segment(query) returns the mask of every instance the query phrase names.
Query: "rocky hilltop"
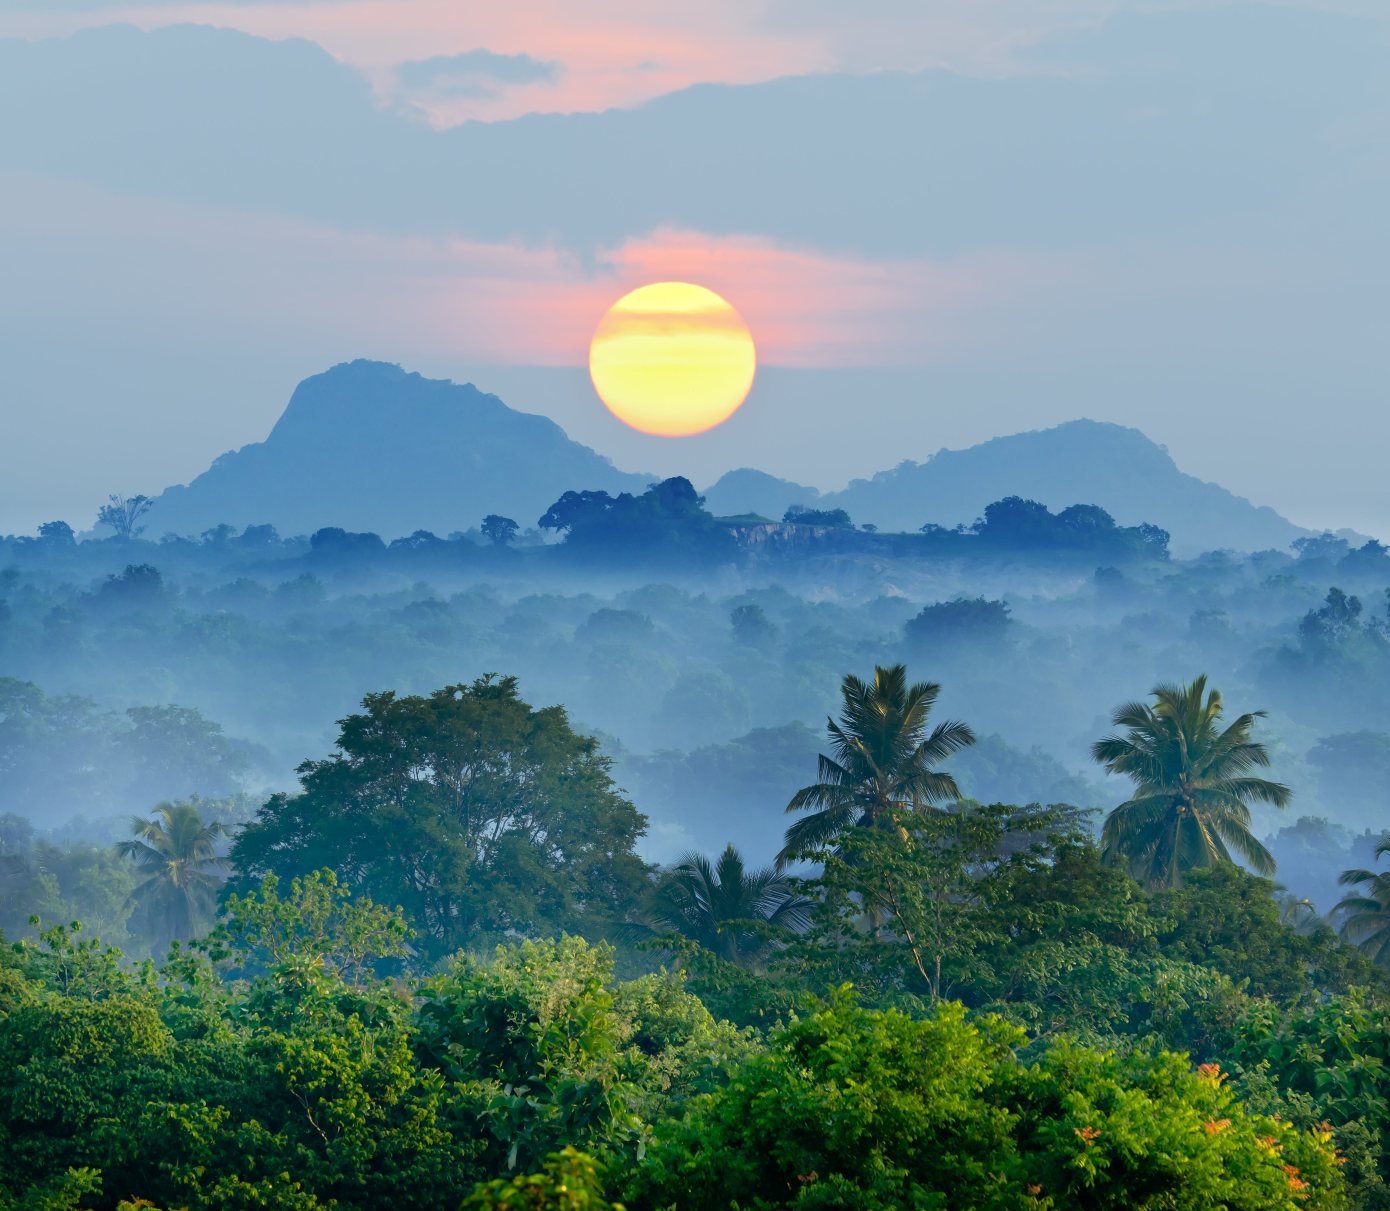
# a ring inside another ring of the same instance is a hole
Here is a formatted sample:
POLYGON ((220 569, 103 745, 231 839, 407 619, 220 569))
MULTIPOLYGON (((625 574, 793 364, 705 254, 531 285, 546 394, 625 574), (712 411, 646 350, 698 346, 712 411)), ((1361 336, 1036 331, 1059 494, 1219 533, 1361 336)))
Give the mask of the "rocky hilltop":
POLYGON ((274 524, 283 534, 306 533, 328 526, 379 533, 389 538, 427 529, 442 534, 475 526, 487 513, 501 513, 529 527, 566 488, 642 492, 654 477, 623 473, 594 451, 573 441, 549 418, 517 411, 471 385, 428 379, 391 364, 358 359, 300 382, 283 414, 265 440, 224 455, 188 485, 169 488, 159 496, 148 518, 150 532, 198 533, 217 524, 274 524))
POLYGON ((1282 548, 1306 532, 1270 508, 1258 506, 1220 486, 1181 472, 1165 448, 1134 428, 1083 419, 1045 429, 996 438, 962 450, 943 450, 922 462, 906 461, 869 479, 856 480, 840 491, 821 493, 758 472, 732 471, 707 491, 724 514, 755 512, 777 519, 791 504, 846 510, 857 524, 873 523, 883 530, 917 530, 925 521, 947 526, 972 523, 990 502, 1015 494, 1059 510, 1076 503, 1100 505, 1121 525, 1157 524, 1168 530, 1178 553, 1224 548, 1243 550, 1282 548))

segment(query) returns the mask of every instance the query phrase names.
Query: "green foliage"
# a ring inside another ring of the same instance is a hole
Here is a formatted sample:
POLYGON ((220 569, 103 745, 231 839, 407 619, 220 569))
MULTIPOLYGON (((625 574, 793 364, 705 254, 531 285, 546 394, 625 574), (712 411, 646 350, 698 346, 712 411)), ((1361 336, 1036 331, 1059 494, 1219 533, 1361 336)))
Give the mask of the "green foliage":
POLYGON ((621 1061, 624 1030, 609 990, 611 955, 572 937, 555 942, 525 942, 486 963, 465 956, 455 960, 446 973, 424 984, 417 1051, 429 1066, 438 1070, 453 1089, 457 1113, 469 1136, 485 1141, 493 1169, 534 1168, 548 1154, 570 1143, 585 1149, 637 1147, 643 1129, 631 1106, 632 1095, 621 1061))
POLYGON ((1318 918, 1300 931, 1287 926, 1275 897, 1276 888, 1272 881, 1248 874, 1228 862, 1213 867, 1189 871, 1180 888, 1164 890, 1154 897, 1153 912, 1157 918, 1167 920, 1157 939, 1168 957, 1212 968, 1236 982, 1246 981, 1250 992, 1284 1004, 1347 991, 1354 984, 1379 983, 1376 973, 1352 948, 1340 945, 1333 931, 1318 918))
POLYGON ((613 985, 614 1010, 620 1020, 625 1049, 621 1062, 627 1077, 637 1091, 638 1108, 647 1122, 653 1121, 694 1094, 714 1091, 723 1085, 733 1068, 757 1048, 752 1033, 714 1016, 700 998, 689 992, 686 973, 661 971, 613 985))
POLYGON ((157 942, 188 940, 208 926, 220 879, 215 845, 225 831, 219 822, 204 822, 197 805, 191 802, 161 803, 155 810, 156 819, 133 818, 131 839, 118 843, 117 853, 131 860, 144 879, 132 892, 132 901, 150 924, 150 932, 157 942))
POLYGON ((1287 787, 1252 775, 1250 771, 1270 764, 1266 747, 1251 739, 1254 723, 1264 712, 1245 713, 1221 730, 1223 700, 1218 690, 1208 691, 1205 675, 1188 685, 1162 685, 1153 690, 1155 704, 1129 703, 1117 710, 1112 721, 1125 734, 1108 736, 1093 745, 1093 756, 1111 773, 1131 777, 1138 793, 1107 816, 1102 839, 1107 855, 1128 865, 1138 878, 1152 886, 1177 886, 1186 870, 1232 860, 1233 851, 1264 876, 1274 873, 1274 859, 1251 832, 1250 801, 1284 807, 1292 795, 1287 787))
POLYGON ((807 928, 811 902, 796 891, 794 881, 778 868, 747 869, 740 853, 730 844, 714 863, 702 854, 687 854, 676 866, 661 875, 651 891, 641 924, 632 930, 645 935, 681 934, 723 960, 759 968, 784 936, 807 928))
POLYGON ((1283 1009, 1267 1002, 1253 1002, 1235 1034, 1230 1054, 1243 1071, 1239 1087, 1252 1101, 1309 1126, 1329 1122, 1336 1130, 1337 1144, 1347 1152, 1358 1206, 1381 1208, 1390 1206, 1390 1027, 1385 1007, 1362 991, 1355 990, 1317 1003, 1283 1009))
POLYGON ((602 1194, 602 1181, 597 1165, 592 1158, 568 1146, 548 1157, 539 1172, 482 1184, 463 1202, 463 1211, 483 1211, 494 1208, 524 1211, 623 1211, 623 1205, 609 1202, 602 1194))
POLYGON ((927 1019, 861 1009, 845 998, 777 1035, 767 1053, 748 1060, 721 1094, 699 1099, 684 1118, 662 1124, 648 1161, 631 1179, 628 1202, 635 1207, 729 1208, 816 1207, 1025 1208, 1029 1207, 1290 1209, 1307 1205, 1340 1207, 1340 1184, 1329 1139, 1244 1111, 1217 1069, 1194 1073, 1182 1057, 1166 1053, 1109 1054, 1061 1044, 1030 1065, 1019 1058, 1025 1035, 994 1018, 967 1020, 962 1007, 944 1003, 927 1019))
POLYGON ((46 921, 84 921, 84 927, 111 944, 125 945, 129 939, 130 897, 135 885, 134 871, 111 848, 87 843, 58 844, 46 839, 36 838, 29 822, 15 815, 0 815, 0 932, 13 939, 32 934, 31 916, 46 921))
MULTIPOLYGON (((792 802, 817 813, 798 853, 817 868, 749 870, 732 846, 715 862, 693 856, 654 882, 631 848, 643 819, 615 789, 595 743, 572 732, 562 709, 533 710, 510 679, 487 677, 424 697, 373 696, 344 723, 337 755, 302 767, 303 793, 273 798, 238 839, 223 921, 155 970, 62 925, 0 951, 0 1208, 351 1211, 381 1206, 609 1208, 725 1207, 1200 1208, 1387 1207, 1390 1021, 1377 971, 1315 916, 1287 914, 1272 883, 1218 860, 1147 888, 1103 856, 1078 808, 964 802, 938 762, 973 739, 961 724, 927 725, 936 686, 909 686, 899 666, 877 669, 873 685, 848 678, 819 781, 792 802), (622 968, 632 972, 660 947, 674 968, 616 980, 614 950, 560 931, 607 932, 642 908, 655 931, 622 968), (481 942, 508 939, 485 958, 481 942)), ((1215 729, 1220 703, 1197 683, 1172 730, 1153 708, 1154 737, 1129 735, 1111 755, 1139 780, 1241 798, 1241 764, 1261 764, 1245 728, 1215 729), (1192 768, 1166 765, 1175 736, 1192 768)), ((186 929, 216 873, 212 824, 194 803, 164 806, 124 848, 147 865, 146 892, 186 929)), ((67 903, 62 877, 31 864, 40 844, 20 822, 0 818, 0 855, 19 876, 8 907, 67 903)), ((624 621, 686 606, 674 593, 638 595, 624 621)))
POLYGON ((122 712, 108 712, 86 697, 46 694, 33 683, 0 675, 0 766, 7 774, 0 782, 0 811, 41 815, 50 811, 66 816, 77 810, 100 814, 121 811, 144 811, 158 801, 195 792, 223 797, 239 790, 250 763, 247 746, 234 743, 198 711, 175 706, 132 707, 122 712))
POLYGON ((818 854, 825 867, 815 888, 821 904, 821 924, 813 943, 824 950, 824 963, 852 963, 862 981, 883 996, 895 988, 936 1000, 966 973, 972 954, 991 937, 992 920, 987 910, 991 883, 1012 859, 1004 843, 1007 832, 1047 827, 1050 817, 997 805, 990 807, 963 806, 957 810, 887 810, 876 827, 859 828, 845 834, 838 847, 818 854))
POLYGON ((880 825, 891 812, 959 798, 959 790, 952 776, 935 768, 940 761, 974 742, 974 733, 963 723, 947 721, 927 732, 928 719, 941 687, 933 683, 908 684, 905 666, 876 667, 872 684, 847 674, 841 684, 842 708, 839 721, 826 720, 833 755, 820 755, 817 781, 794 794, 786 811, 811 813, 788 828, 782 859, 814 851, 844 835, 849 828, 880 825))
POLYGON ((239 966, 266 970, 310 956, 350 985, 360 985, 381 960, 402 958, 408 954, 411 931, 399 913, 377 905, 365 897, 354 898, 333 872, 325 870, 292 880, 288 897, 281 898, 278 878, 267 874, 254 891, 244 897, 233 893, 226 899, 226 919, 210 934, 204 945, 214 958, 235 960, 239 966))
POLYGON ((999 1013, 1045 1038, 1063 1034, 1105 1046, 1130 1038, 1209 1055, 1218 1052, 1242 1001, 1230 980, 1202 965, 1176 958, 1160 947, 1159 936, 1169 922, 1155 913, 1152 899, 1127 875, 1104 863, 1081 817, 1066 808, 1030 809, 1036 820, 1031 832, 1005 841, 1013 856, 995 870, 984 891, 983 929, 957 994, 970 1005, 999 1013))
POLYGON ((267 873, 290 879, 326 867, 337 871, 352 889, 401 908, 425 953, 437 957, 489 936, 601 928, 633 902, 644 884, 644 868, 632 847, 646 820, 615 788, 596 741, 573 732, 562 707, 534 709, 520 698, 515 678, 486 676, 468 685, 449 685, 426 697, 376 693, 364 699, 365 712, 344 718, 335 756, 301 765, 302 793, 274 796, 238 836, 231 857, 239 873, 233 889, 244 891, 267 873))
MULTIPOLYGON (((1390 967, 1390 872, 1377 872, 1361 868, 1344 871, 1339 880, 1343 885, 1353 888, 1339 903, 1336 910, 1341 919, 1341 934, 1362 950, 1371 961, 1383 968, 1390 967)), ((1390 835, 1378 842, 1374 855, 1379 859, 1390 853, 1390 835)))

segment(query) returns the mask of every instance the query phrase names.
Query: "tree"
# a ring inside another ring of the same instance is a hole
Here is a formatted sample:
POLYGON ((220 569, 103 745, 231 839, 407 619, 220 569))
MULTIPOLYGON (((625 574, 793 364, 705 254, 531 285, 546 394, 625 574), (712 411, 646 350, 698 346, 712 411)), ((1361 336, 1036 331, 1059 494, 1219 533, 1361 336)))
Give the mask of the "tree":
POLYGON ((731 528, 704 509, 704 500, 685 477, 674 477, 652 485, 640 497, 625 492, 614 498, 603 492, 565 492, 538 521, 540 528, 566 532, 567 549, 603 559, 719 562, 735 558, 738 548, 731 528))
POLYGON ((187 802, 160 803, 153 819, 132 818, 133 838, 118 843, 118 853, 131 859, 146 879, 132 892, 132 901, 148 915, 156 942, 192 939, 209 920, 220 880, 215 846, 225 831, 219 822, 205 823, 195 805, 187 802))
POLYGON ((1329 1130, 1296 1130, 1281 1116, 1255 1114, 1242 1106, 1216 1064, 1193 1070, 1185 1056, 1142 1050, 1131 1054, 1061 1043, 1025 1060, 1025 1033, 989 1015, 969 1019, 960 1005, 942 1004, 927 1018, 859 1008, 844 995, 775 1034, 767 1050, 747 1061, 719 1096, 697 1101, 686 1115, 661 1122, 645 1163, 634 1170, 626 1206, 703 1211, 745 1208, 1087 1208, 1093 1211, 1224 1208, 1228 1211, 1289 1211, 1342 1206, 1340 1177, 1329 1130))
POLYGON ((775 640, 777 632, 776 626, 768 619, 764 610, 756 603, 745 603, 734 608, 730 613, 730 620, 734 641, 739 644, 750 647, 761 647, 775 640))
POLYGON ((614 499, 608 492, 592 490, 576 491, 571 490, 564 493, 537 522, 541 529, 551 529, 558 532, 571 531, 578 526, 592 525, 613 507, 614 499))
POLYGON ((75 534, 70 525, 64 521, 56 520, 43 523, 38 527, 39 539, 47 546, 58 548, 69 548, 75 546, 75 534))
POLYGON ((1325 603, 1320 609, 1307 611, 1299 626, 1299 635, 1307 644, 1326 647, 1334 647, 1343 643, 1361 630, 1360 616, 1364 607, 1358 597, 1348 595, 1342 590, 1334 586, 1327 593, 1325 603))
POLYGON ((119 539, 127 541, 136 538, 144 531, 145 527, 137 524, 140 518, 152 507, 153 501, 142 494, 127 498, 117 494, 111 494, 107 505, 101 506, 98 512, 97 524, 111 527, 119 539))
POLYGON ((943 647, 997 644, 1005 638, 1012 624, 1009 607, 1002 601, 987 599, 981 596, 973 599, 960 598, 925 606, 919 614, 905 624, 905 636, 910 643, 943 647))
POLYGON ((853 529, 853 521, 845 509, 816 509, 801 505, 793 505, 784 512, 783 523, 787 524, 840 529, 853 529))
POLYGON ((876 986, 886 997, 901 989, 939 1001, 953 975, 947 964, 967 958, 990 934, 985 911, 992 875, 1011 858, 1004 840, 1016 808, 963 805, 958 809, 923 812, 890 808, 883 822, 893 827, 849 829, 837 847, 813 855, 824 864, 821 878, 813 885, 820 904, 821 927, 813 939, 823 950, 809 961, 831 962, 847 973, 853 962, 856 985, 876 986))
POLYGON ((97 599, 102 605, 134 610, 150 607, 166 598, 166 591, 162 575, 155 565, 142 563, 137 565, 127 565, 120 575, 112 574, 97 589, 97 599))
POLYGON ((219 724, 207 719, 197 709, 170 705, 128 708, 125 713, 131 729, 123 739, 132 757, 132 775, 128 793, 146 802, 166 796, 198 794, 225 796, 241 790, 242 778, 251 763, 245 750, 228 739, 219 724))
POLYGON ((818 781, 797 791, 785 810, 811 813, 788 828, 779 863, 799 853, 826 846, 849 828, 889 823, 892 812, 955 800, 961 796, 954 777, 934 766, 975 741, 974 732, 962 722, 946 721, 927 733, 928 719, 941 687, 935 683, 908 684, 905 665, 877 666, 872 684, 847 674, 841 685, 843 703, 839 721, 826 720, 833 754, 819 756, 818 781))
POLYGON ((514 539, 519 529, 518 523, 507 517, 495 514, 489 514, 484 518, 480 528, 483 535, 495 545, 504 546, 509 545, 514 539))
POLYGON ((310 550, 312 555, 324 560, 351 562, 369 559, 386 550, 386 546, 378 534, 371 532, 349 532, 337 527, 325 527, 314 532, 310 537, 310 550))
POLYGON ((377 905, 365 897, 354 898, 331 871, 318 871, 302 879, 293 879, 287 896, 281 896, 279 880, 268 874, 251 894, 228 896, 225 919, 207 939, 207 947, 217 959, 229 959, 241 969, 258 967, 265 971, 311 956, 329 973, 354 987, 362 987, 380 960, 404 958, 408 953, 409 929, 399 913, 377 905))
MULTIPOLYGON (((1340 920, 1340 932, 1344 938, 1362 950, 1371 961, 1382 967, 1390 967, 1390 871, 1377 872, 1367 869, 1349 869, 1340 876, 1339 883, 1357 889, 1343 897, 1334 910, 1334 916, 1340 920)), ((1375 856, 1378 860, 1390 853, 1390 834, 1376 845, 1375 856)))
POLYGON ((731 843, 714 863, 699 853, 690 853, 658 880, 646 909, 644 924, 653 932, 677 933, 694 941, 723 960, 757 966, 768 953, 778 932, 802 932, 809 923, 810 901, 796 891, 794 882, 777 868, 747 869, 740 853, 731 843))
POLYGON ((1138 792, 1107 815, 1101 842, 1109 860, 1126 863, 1137 878, 1151 886, 1177 886, 1187 869, 1231 860, 1233 850, 1259 874, 1269 876, 1275 869, 1274 859, 1251 831, 1250 801, 1285 807, 1292 796, 1287 786, 1251 775, 1251 771, 1271 764, 1265 745, 1251 740, 1255 720, 1264 716, 1263 710, 1242 715, 1222 730, 1223 699, 1202 675, 1189 685, 1161 685, 1152 690, 1155 704, 1129 703, 1116 710, 1112 722, 1126 734, 1108 736, 1093 745, 1092 755, 1109 773, 1130 776, 1138 792))
POLYGON ((300 765, 301 793, 273 796, 238 835, 231 857, 239 874, 232 889, 243 893, 268 873, 289 881, 327 867, 350 887, 382 904, 401 906, 427 954, 449 953, 483 936, 590 929, 623 914, 645 885, 645 868, 632 847, 646 820, 615 788, 597 741, 573 732, 563 707, 532 708, 519 695, 516 678, 489 674, 469 684, 449 685, 427 696, 367 695, 363 712, 342 719, 336 754, 300 765))
POLYGON ((1355 732, 1330 735, 1319 740, 1307 754, 1307 762, 1317 770, 1319 789, 1324 802, 1337 804, 1342 809, 1374 809, 1390 784, 1390 734, 1365 730, 1355 732))

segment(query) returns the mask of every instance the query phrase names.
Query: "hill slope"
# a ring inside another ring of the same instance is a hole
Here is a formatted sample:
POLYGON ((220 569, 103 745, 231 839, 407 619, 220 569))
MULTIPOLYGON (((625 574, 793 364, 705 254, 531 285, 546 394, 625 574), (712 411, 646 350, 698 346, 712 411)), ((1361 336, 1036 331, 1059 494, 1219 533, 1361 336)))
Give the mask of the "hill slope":
MULTIPOLYGON (((962 450, 943 450, 922 463, 906 461, 867 480, 852 481, 845 490, 823 494, 814 502, 818 508, 845 508, 857 524, 871 522, 886 530, 914 530, 927 521, 950 526, 974 521, 990 502, 1012 494, 1034 499, 1055 510, 1077 503, 1101 505, 1123 526, 1154 522, 1171 532, 1175 552, 1191 552, 1225 547, 1243 550, 1282 548, 1306 532, 1268 507, 1259 507, 1225 489, 1181 472, 1166 450, 1138 430, 1104 422, 1077 420, 1049 429, 996 438, 962 450)), ((754 507, 772 517, 792 503, 808 503, 803 486, 769 477, 731 473, 709 491, 730 514, 754 507)))
MULTIPOLYGON (((148 520, 150 533, 196 533, 223 522, 238 526, 270 522, 284 534, 307 533, 324 526, 374 531, 389 539, 423 528, 446 534, 476 525, 486 513, 502 513, 529 527, 567 489, 643 492, 653 477, 623 472, 545 417, 515 411, 472 385, 429 379, 385 363, 361 360, 335 367, 300 383, 267 439, 222 456, 188 485, 169 488, 158 498, 148 520)), ((943 450, 922 463, 908 462, 830 494, 747 468, 728 473, 707 491, 708 505, 719 516, 755 512, 777 520, 792 503, 846 509, 857 523, 871 522, 886 530, 916 530, 923 522, 970 523, 995 499, 1020 494, 1057 509, 1076 503, 1099 504, 1124 526, 1149 521, 1171 531, 1175 551, 1281 548, 1305 532, 1275 512, 1179 471, 1166 450, 1132 428, 1080 419, 1050 429, 997 438, 963 450, 943 450)))
POLYGON ((642 492, 653 477, 623 473, 596 452, 570 440, 562 429, 546 417, 518 412, 472 386, 428 379, 386 363, 358 359, 302 381, 267 439, 222 456, 188 485, 169 488, 157 500, 148 518, 150 533, 196 533, 222 522, 238 526, 271 522, 284 534, 307 533, 325 526, 374 531, 389 539, 426 528, 444 534, 476 525, 486 513, 501 513, 528 527, 568 488, 642 492))

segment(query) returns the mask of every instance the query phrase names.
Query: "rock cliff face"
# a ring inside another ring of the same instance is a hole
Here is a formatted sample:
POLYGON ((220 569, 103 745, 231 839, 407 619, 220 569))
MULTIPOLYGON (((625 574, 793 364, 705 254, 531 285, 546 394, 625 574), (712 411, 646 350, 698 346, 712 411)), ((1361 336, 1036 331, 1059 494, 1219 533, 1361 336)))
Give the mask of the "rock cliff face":
POLYGON ((545 417, 518 412, 472 386, 425 378, 385 363, 356 360, 305 380, 296 389, 283 415, 265 440, 224 455, 188 485, 170 488, 158 498, 148 518, 150 533, 197 533, 217 524, 274 524, 283 534, 308 533, 325 526, 378 533, 389 539, 424 528, 443 534, 477 525, 486 513, 505 514, 527 528, 568 488, 642 492, 653 477, 623 473, 594 451, 570 440, 559 426, 545 417))

